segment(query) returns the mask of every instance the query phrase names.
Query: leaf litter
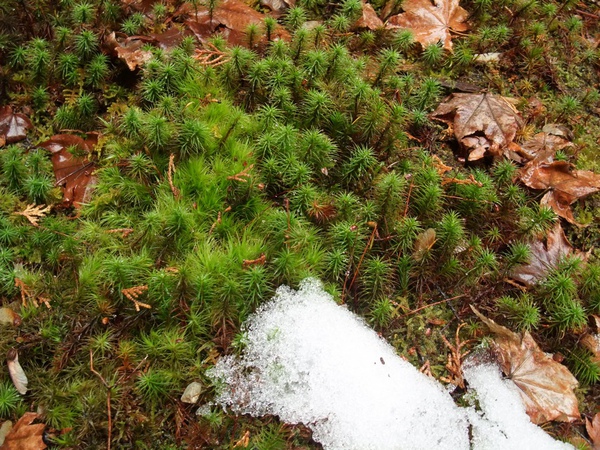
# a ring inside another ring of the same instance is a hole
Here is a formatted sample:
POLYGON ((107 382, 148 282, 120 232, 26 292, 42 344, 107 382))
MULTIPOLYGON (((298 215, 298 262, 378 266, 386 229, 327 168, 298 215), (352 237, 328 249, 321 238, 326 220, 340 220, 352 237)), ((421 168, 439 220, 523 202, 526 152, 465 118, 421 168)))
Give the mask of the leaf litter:
POLYGON ((32 423, 40 417, 37 413, 27 412, 20 418, 11 430, 6 436, 4 443, 0 446, 0 450, 44 450, 48 446, 44 443, 43 436, 46 425, 42 423, 32 423))
POLYGON ((390 17, 386 26, 388 28, 405 28, 409 29, 413 32, 415 40, 425 46, 432 44, 436 44, 441 41, 446 50, 452 50, 452 38, 451 31, 462 32, 469 30, 466 21, 469 13, 459 5, 459 0, 408 0, 402 3, 403 13, 390 17))

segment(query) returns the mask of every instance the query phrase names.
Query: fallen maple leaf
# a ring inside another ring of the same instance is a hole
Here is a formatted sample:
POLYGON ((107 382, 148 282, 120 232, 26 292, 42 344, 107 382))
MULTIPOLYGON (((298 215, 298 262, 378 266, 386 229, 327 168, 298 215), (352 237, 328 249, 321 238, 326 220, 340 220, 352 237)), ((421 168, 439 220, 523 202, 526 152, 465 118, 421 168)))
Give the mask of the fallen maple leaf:
POLYGON ((596 413, 592 421, 586 418, 586 430, 592 442, 593 446, 593 450, 600 450, 600 413, 596 413))
POLYGON ((122 33, 113 32, 104 39, 103 47, 108 54, 115 56, 124 61, 130 70, 133 71, 141 67, 152 58, 152 52, 142 48, 145 44, 153 42, 153 38, 146 36, 136 36, 128 37, 122 33))
POLYGON ((45 424, 32 424, 33 421, 39 418, 38 413, 27 412, 22 416, 6 436, 4 443, 0 446, 0 450, 45 450, 47 447, 43 440, 43 433, 46 426, 45 424))
POLYGON ((549 124, 544 127, 542 132, 538 133, 521 145, 519 153, 528 160, 551 161, 556 152, 574 144, 565 137, 569 133, 561 129, 561 125, 549 124))
POLYGON ((24 211, 14 213, 15 215, 19 215, 23 216, 33 225, 37 227, 39 220, 45 216, 51 210, 51 206, 29 204, 24 211))
POLYGON ((494 157, 498 157, 511 151, 511 147, 517 132, 523 125, 522 118, 512 105, 507 98, 491 94, 454 93, 431 114, 434 119, 447 123, 453 127, 455 137, 466 152, 468 161, 478 160, 488 154, 494 157))
POLYGON ((38 146, 52 152, 52 163, 56 179, 56 185, 62 186, 63 190, 63 205, 79 207, 81 203, 85 202, 89 195, 89 189, 94 179, 93 172, 95 168, 95 164, 89 161, 87 157, 74 156, 69 151, 70 148, 74 148, 86 154, 90 154, 98 139, 98 135, 90 132, 85 140, 75 135, 61 134, 53 136, 50 140, 46 141, 38 146))
POLYGON ((600 191, 600 175, 590 171, 574 170, 572 165, 565 161, 555 161, 542 158, 537 158, 525 165, 519 173, 520 180, 527 186, 533 189, 549 190, 540 201, 541 205, 549 206, 559 215, 574 225, 581 226, 574 217, 570 205, 578 200, 600 191))
MULTIPOLYGON (((190 17, 185 23, 189 28, 202 43, 207 43, 215 32, 219 31, 223 38, 227 40, 230 45, 246 45, 248 41, 246 31, 248 25, 253 24, 261 26, 264 20, 267 16, 255 10, 240 0, 222 0, 214 10, 211 18, 208 8, 204 6, 199 6, 196 11, 188 4, 181 6, 189 13, 190 17)), ((289 40, 291 35, 280 26, 277 25, 271 39, 280 39, 289 40)))
POLYGON ((502 371, 518 387, 528 415, 533 423, 538 424, 554 420, 566 422, 572 422, 579 419, 578 401, 574 393, 578 381, 565 366, 554 360, 552 356, 542 351, 529 332, 525 332, 521 335, 513 332, 482 315, 475 307, 471 306, 472 310, 487 326, 495 336, 492 344, 492 348, 502 371))
POLYGON ((11 106, 0 106, 0 141, 3 141, 2 145, 17 142, 26 138, 26 132, 34 126, 26 115, 19 113, 14 113, 11 106))
POLYGON ((415 40, 425 46, 442 41, 445 49, 452 50, 452 38, 449 30, 460 32, 466 31, 469 28, 465 22, 468 16, 468 12, 459 5, 459 0, 408 0, 402 3, 402 7, 404 13, 392 16, 387 23, 386 28, 408 28, 413 32, 415 40))
POLYGON ((575 254, 583 259, 587 259, 587 255, 579 251, 575 251, 568 241, 560 224, 556 223, 552 230, 549 231, 546 237, 546 242, 540 239, 530 244, 530 258, 528 264, 517 266, 510 274, 511 278, 528 286, 532 286, 545 278, 549 271, 557 267, 558 263, 568 255, 575 254))

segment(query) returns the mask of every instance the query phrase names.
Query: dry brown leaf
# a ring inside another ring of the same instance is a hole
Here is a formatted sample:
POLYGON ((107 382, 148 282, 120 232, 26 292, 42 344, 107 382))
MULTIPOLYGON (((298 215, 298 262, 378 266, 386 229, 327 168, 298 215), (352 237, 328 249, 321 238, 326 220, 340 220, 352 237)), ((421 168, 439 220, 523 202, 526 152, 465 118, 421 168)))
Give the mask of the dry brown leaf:
POLYGON ((9 144, 20 141, 26 138, 26 132, 34 126, 26 115, 19 113, 14 113, 12 107, 8 105, 0 107, 0 138, 3 142, 1 146, 5 144, 9 144))
POLYGON ((69 151, 70 148, 74 148, 89 156, 98 141, 98 135, 90 132, 85 140, 80 137, 72 135, 64 134, 56 135, 38 146, 52 152, 52 163, 56 179, 56 185, 62 186, 63 194, 63 206, 69 206, 74 205, 77 209, 81 204, 88 201, 91 187, 95 178, 93 172, 95 168, 95 164, 86 157, 73 156, 69 151))
POLYGON ((15 387, 20 394, 25 395, 27 391, 28 379, 18 360, 18 354, 17 350, 13 348, 8 351, 7 356, 7 363, 9 374, 12 380, 15 387))
POLYGON ((47 447, 43 440, 43 435, 46 424, 32 424, 33 421, 39 418, 38 414, 30 412, 26 412, 18 421, 7 435, 4 443, 0 446, 0 450, 45 450, 47 447))
MULTIPOLYGON (((199 6, 196 11, 188 4, 183 6, 190 17, 185 23, 189 28, 202 43, 207 43, 214 33, 218 31, 222 37, 226 39, 230 45, 247 45, 246 29, 251 23, 262 27, 263 22, 266 15, 260 13, 249 6, 241 0, 223 0, 218 5, 213 12, 212 21, 210 16, 209 11, 205 6, 199 6)), ((280 26, 276 26, 272 39, 280 39, 289 40, 290 36, 288 32, 280 26)), ((266 39, 263 35, 262 39, 266 39)))
POLYGON ((527 186, 533 189, 549 190, 539 202, 543 205, 551 207, 557 214, 573 224, 581 226, 574 218, 570 205, 578 200, 600 191, 600 175, 590 171, 574 170, 572 165, 565 161, 556 161, 536 158, 525 165, 519 173, 520 180, 527 186))
POLYGON ((130 70, 133 71, 141 67, 152 58, 152 51, 141 49, 145 44, 154 42, 153 38, 146 36, 134 36, 128 37, 122 33, 111 32, 104 40, 103 46, 108 54, 115 56, 124 61, 130 70))
POLYGON ((596 413, 592 421, 586 418, 586 430, 592 442, 593 446, 593 450, 600 450, 600 413, 596 413))
POLYGON ((468 12, 459 6, 459 0, 408 0, 402 3, 402 7, 404 13, 393 16, 388 20, 386 28, 407 28, 413 31, 415 40, 425 46, 442 41, 445 49, 452 50, 452 39, 450 30, 461 32, 467 31, 468 27, 465 22, 468 16, 468 12))
POLYGON ((296 3, 295 0, 260 0, 260 4, 265 7, 269 8, 272 16, 276 18, 280 17, 289 7, 294 7, 296 3))
POLYGON ((370 3, 363 2, 362 7, 362 15, 354 25, 354 28, 366 28, 372 30, 376 30, 384 27, 384 23, 378 16, 373 7, 370 3))
POLYGON ((428 251, 432 248, 436 241, 436 232, 434 228, 429 228, 416 236, 413 251, 413 256, 417 261, 421 261, 428 251))
POLYGON ((573 391, 578 385, 577 380, 565 366, 554 360, 552 356, 542 351, 529 332, 522 334, 517 334, 485 317, 475 308, 471 306, 476 315, 483 321, 495 336, 492 344, 492 348, 502 371, 518 387, 528 415, 533 423, 539 424, 554 420, 565 422, 572 422, 579 419, 578 401, 573 391))
POLYGON ((51 210, 51 206, 29 204, 24 211, 14 213, 15 215, 19 215, 23 216, 33 225, 37 227, 40 219, 44 217, 51 210))
POLYGON ((562 136, 547 132, 542 131, 521 145, 519 153, 528 160, 544 160, 553 157, 556 152, 565 148, 573 145, 571 142, 562 136))
POLYGON ((463 93, 454 93, 433 112, 432 117, 437 120, 444 122, 452 126, 456 138, 466 153, 466 158, 470 161, 478 160, 489 154, 494 157, 499 157, 511 151, 511 146, 518 130, 523 126, 522 118, 506 98, 486 93, 481 94, 463 93))
POLYGON ((568 255, 575 254, 583 259, 587 258, 586 254, 578 251, 575 251, 568 241, 560 224, 558 223, 548 232, 545 243, 541 239, 530 244, 530 259, 528 264, 522 265, 515 268, 511 273, 511 278, 528 286, 532 286, 546 277, 549 271, 555 268, 560 261, 568 255))
POLYGON ((595 363, 600 365, 600 334, 586 334, 581 341, 582 345, 592 352, 592 359, 595 363))

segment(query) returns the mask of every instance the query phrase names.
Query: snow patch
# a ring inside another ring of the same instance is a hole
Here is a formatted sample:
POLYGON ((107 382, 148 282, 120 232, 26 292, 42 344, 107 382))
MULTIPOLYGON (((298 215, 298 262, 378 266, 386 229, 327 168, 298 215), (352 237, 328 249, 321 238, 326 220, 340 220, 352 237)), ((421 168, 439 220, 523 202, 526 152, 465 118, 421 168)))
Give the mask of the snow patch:
POLYGON ((469 450, 469 423, 473 426, 474 449, 564 449, 573 447, 555 441, 528 420, 517 394, 494 366, 471 367, 465 374, 477 391, 482 412, 458 407, 442 385, 421 373, 409 363, 397 356, 393 348, 359 318, 342 306, 338 306, 315 279, 304 280, 298 292, 284 286, 278 289, 274 299, 261 307, 246 323, 247 344, 241 357, 224 356, 208 374, 221 389, 215 402, 236 412, 258 416, 273 414, 288 423, 303 423, 313 431, 313 438, 326 449, 344 450, 431 449, 469 450))

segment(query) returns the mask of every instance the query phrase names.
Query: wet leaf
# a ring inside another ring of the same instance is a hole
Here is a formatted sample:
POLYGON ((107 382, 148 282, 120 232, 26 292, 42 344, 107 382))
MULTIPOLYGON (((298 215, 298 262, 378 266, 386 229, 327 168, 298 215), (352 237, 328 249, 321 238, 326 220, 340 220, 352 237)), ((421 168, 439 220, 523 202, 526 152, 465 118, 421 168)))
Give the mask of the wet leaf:
POLYGON ((576 379, 565 366, 554 360, 552 356, 542 351, 529 332, 517 334, 485 317, 475 308, 471 306, 476 315, 483 321, 495 336, 491 346, 503 373, 515 383, 519 390, 525 405, 527 413, 533 423, 539 424, 554 420, 566 422, 572 422, 579 419, 578 401, 574 393, 578 383, 576 379))
POLYGON ((20 394, 25 395, 27 391, 28 380, 26 375, 19 362, 18 357, 18 352, 14 349, 10 349, 7 354, 7 363, 9 374, 14 385, 17 390, 20 394))
POLYGON ((586 418, 586 430, 593 444, 593 450, 600 450, 600 413, 596 413, 592 421, 586 418))
POLYGON ((86 140, 78 136, 65 134, 55 135, 49 140, 39 145, 52 153, 52 163, 56 179, 56 185, 62 186, 63 194, 63 206, 73 206, 77 207, 88 200, 91 186, 95 178, 93 172, 95 168, 95 164, 89 161, 87 157, 97 143, 99 136, 95 133, 89 133, 86 140), (87 156, 74 156, 68 149, 73 149, 87 156))
POLYGON ((425 46, 442 41, 445 49, 452 50, 452 41, 451 30, 461 32, 467 31, 468 27, 465 22, 468 16, 468 12, 459 6, 459 0, 406 0, 402 5, 403 13, 391 17, 386 26, 388 28, 407 28, 413 31, 415 40, 425 46))
POLYGON ((47 446, 43 440, 43 435, 46 424, 32 424, 33 421, 39 418, 38 414, 30 412, 26 412, 18 421, 7 435, 5 440, 2 446, 0 446, 0 450, 42 450, 47 448, 47 446))
POLYGON ((565 148, 573 145, 570 141, 561 135, 548 131, 542 131, 521 145, 520 154, 528 160, 532 160, 536 159, 541 161, 553 157, 556 152, 565 148))
POLYGON ((9 144, 20 141, 26 138, 26 132, 34 126, 26 115, 19 113, 14 113, 11 106, 0 106, 0 147, 6 144, 9 144))
POLYGON ((465 152, 468 160, 472 161, 480 159, 487 155, 499 157, 512 151, 512 144, 517 132, 523 125, 522 118, 512 105, 507 98, 486 93, 481 94, 461 93, 454 93, 433 112, 432 117, 437 120, 444 122, 453 127, 454 135, 465 152))
MULTIPOLYGON (((251 23, 262 27, 263 20, 267 16, 258 12, 240 0, 224 0, 218 4, 213 13, 212 21, 210 16, 209 11, 205 6, 199 6, 197 12, 190 6, 186 4, 190 17, 185 23, 189 28, 202 43, 207 43, 211 36, 217 31, 227 40, 230 45, 247 45, 246 29, 251 23)), ((290 40, 289 33, 280 26, 276 26, 272 39, 279 39, 290 40)))
POLYGON ((383 21, 379 18, 372 5, 368 3, 363 2, 362 7, 362 15, 354 25, 354 28, 366 28, 372 30, 376 30, 384 27, 383 21))
POLYGON ((548 190, 539 203, 551 207, 557 214, 573 224, 581 226, 574 218, 570 205, 576 201, 584 198, 600 190, 600 175, 590 171, 580 170, 575 170, 571 164, 565 161, 553 161, 553 158, 537 158, 528 163, 519 173, 520 180, 527 186, 533 189, 548 190))
POLYGON ((574 253, 586 260, 586 254, 574 250, 568 241, 560 224, 561 223, 557 223, 552 230, 548 232, 545 244, 542 239, 536 241, 530 244, 530 258, 529 263, 516 267, 512 272, 510 276, 515 280, 523 283, 528 286, 532 286, 546 277, 549 271, 555 268, 560 261, 567 256, 574 253))

